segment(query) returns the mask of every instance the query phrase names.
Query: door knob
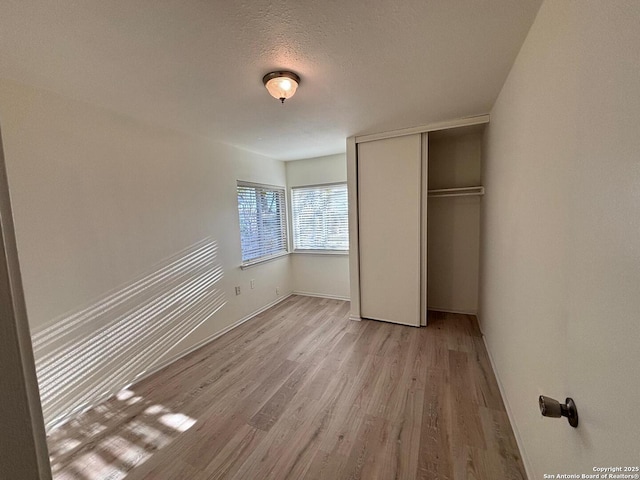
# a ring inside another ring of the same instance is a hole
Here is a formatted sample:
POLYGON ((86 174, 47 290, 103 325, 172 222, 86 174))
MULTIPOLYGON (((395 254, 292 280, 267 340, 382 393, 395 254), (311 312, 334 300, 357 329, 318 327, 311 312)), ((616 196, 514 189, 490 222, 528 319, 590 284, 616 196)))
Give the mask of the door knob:
POLYGON ((578 414, 576 405, 572 398, 566 398, 565 404, 561 404, 556 400, 547 396, 541 395, 539 398, 539 407, 542 415, 545 416, 554 418, 567 417, 569 424, 573 427, 578 427, 578 414))

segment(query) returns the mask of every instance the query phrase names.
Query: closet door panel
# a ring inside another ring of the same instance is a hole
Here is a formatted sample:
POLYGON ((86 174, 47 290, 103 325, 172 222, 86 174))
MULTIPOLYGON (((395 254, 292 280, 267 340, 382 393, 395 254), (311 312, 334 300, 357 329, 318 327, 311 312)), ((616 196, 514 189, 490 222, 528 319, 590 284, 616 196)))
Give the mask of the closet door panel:
POLYGON ((358 192, 361 317, 415 326, 420 326, 421 271, 421 135, 417 134, 362 143, 358 145, 358 192))

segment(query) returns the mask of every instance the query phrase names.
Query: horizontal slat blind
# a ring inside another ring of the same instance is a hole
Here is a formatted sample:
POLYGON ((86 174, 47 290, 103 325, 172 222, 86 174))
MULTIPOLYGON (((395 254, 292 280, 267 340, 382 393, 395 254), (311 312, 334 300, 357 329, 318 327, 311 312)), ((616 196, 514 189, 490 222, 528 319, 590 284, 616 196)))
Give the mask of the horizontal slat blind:
POLYGON ((239 181, 237 187, 239 216, 241 236, 242 258, 242 263, 251 263, 263 258, 287 252, 287 240, 285 192, 284 188, 248 184, 239 181))
POLYGON ((317 186, 300 187, 292 189, 292 202, 294 249, 301 250, 322 250, 345 251, 349 250, 348 233, 348 209, 347 184, 334 184, 317 186))

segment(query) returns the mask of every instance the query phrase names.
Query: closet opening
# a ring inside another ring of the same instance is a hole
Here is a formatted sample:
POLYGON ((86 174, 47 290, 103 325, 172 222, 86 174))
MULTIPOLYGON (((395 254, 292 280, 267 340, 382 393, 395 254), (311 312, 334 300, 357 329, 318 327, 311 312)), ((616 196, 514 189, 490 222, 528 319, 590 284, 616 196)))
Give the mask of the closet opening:
POLYGON ((426 246, 426 261, 423 265, 427 273, 427 311, 476 315, 478 311, 479 261, 482 197, 484 193, 482 182, 482 141, 485 124, 428 132, 428 173, 427 177, 428 195, 425 221, 427 225, 426 246))

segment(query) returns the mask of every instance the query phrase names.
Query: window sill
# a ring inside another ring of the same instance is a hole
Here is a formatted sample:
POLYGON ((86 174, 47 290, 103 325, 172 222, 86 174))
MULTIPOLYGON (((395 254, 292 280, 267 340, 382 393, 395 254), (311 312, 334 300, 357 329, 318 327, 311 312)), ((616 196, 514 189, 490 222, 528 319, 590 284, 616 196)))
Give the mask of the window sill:
POLYGON ((298 254, 315 255, 348 256, 350 251, 346 250, 309 250, 299 249, 292 252, 294 254, 298 254))
POLYGON ((268 262, 289 255, 289 252, 284 252, 266 257, 264 257, 244 263, 239 266, 243 270, 268 262))

